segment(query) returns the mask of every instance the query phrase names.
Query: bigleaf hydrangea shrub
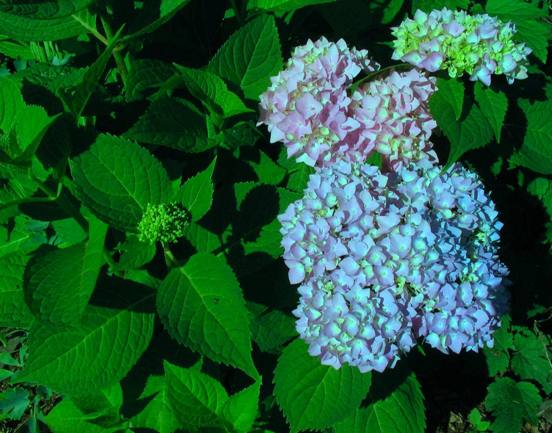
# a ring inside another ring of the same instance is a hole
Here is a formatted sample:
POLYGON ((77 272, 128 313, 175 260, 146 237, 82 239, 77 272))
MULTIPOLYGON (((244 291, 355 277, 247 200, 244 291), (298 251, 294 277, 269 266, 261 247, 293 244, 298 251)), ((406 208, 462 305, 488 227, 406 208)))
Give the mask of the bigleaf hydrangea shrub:
POLYGON ((549 2, 540 0, 174 0, 168 1, 6 0, 0 4, 0 433, 302 433, 547 433, 551 430, 552 362, 551 321, 552 111, 548 43, 552 33, 549 2))

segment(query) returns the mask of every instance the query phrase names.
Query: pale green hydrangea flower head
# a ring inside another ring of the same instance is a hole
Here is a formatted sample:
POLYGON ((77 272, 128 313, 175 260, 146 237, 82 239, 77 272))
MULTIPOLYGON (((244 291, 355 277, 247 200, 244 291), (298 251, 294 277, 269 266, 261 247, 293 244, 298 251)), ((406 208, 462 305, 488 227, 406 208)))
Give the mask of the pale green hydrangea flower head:
POLYGON ((492 75, 505 75, 510 84, 516 79, 523 79, 527 77, 527 56, 532 52, 525 44, 515 42, 514 37, 517 28, 510 22, 503 22, 486 14, 471 15, 463 11, 454 11, 444 8, 440 10, 434 10, 428 14, 420 10, 416 12, 413 19, 408 18, 391 31, 395 38, 393 42, 394 53, 392 59, 401 60, 431 72, 447 70, 450 77, 456 77, 468 72, 472 81, 480 81, 486 85, 490 85, 492 75))

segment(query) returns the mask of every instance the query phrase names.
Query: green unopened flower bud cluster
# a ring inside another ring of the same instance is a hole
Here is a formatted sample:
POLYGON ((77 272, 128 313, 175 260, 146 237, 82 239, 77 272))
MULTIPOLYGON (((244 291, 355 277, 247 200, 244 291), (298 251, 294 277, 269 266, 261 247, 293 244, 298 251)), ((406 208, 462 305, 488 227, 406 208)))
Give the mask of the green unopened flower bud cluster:
POLYGON ((138 225, 139 240, 143 242, 152 243, 160 242, 164 244, 173 243, 183 236, 186 228, 190 221, 190 214, 183 206, 177 203, 161 204, 156 205, 149 203, 144 212, 141 220, 138 225))

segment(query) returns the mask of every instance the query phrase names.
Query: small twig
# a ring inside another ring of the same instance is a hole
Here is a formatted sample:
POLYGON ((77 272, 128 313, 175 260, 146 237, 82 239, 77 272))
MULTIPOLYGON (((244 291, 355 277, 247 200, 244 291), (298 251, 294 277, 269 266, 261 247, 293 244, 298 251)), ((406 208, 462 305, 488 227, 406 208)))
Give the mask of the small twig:
POLYGON ((370 81, 379 76, 388 72, 396 70, 408 70, 413 68, 413 66, 407 63, 399 63, 401 64, 393 65, 389 66, 370 73, 358 81, 353 83, 350 87, 350 90, 353 92, 366 82, 370 81))
MULTIPOLYGON (((112 54, 115 60, 116 65, 122 80, 124 86, 126 87, 128 73, 124 59, 121 52, 122 48, 117 47, 113 50, 112 54)), ((105 18, 101 17, 101 21, 108 40, 111 41, 113 37, 113 33, 111 27, 109 23, 105 18)))
POLYGON ((87 30, 100 41, 105 45, 109 45, 109 43, 108 39, 101 34, 94 28, 84 21, 79 17, 76 15, 72 15, 72 18, 76 20, 78 22, 87 30))

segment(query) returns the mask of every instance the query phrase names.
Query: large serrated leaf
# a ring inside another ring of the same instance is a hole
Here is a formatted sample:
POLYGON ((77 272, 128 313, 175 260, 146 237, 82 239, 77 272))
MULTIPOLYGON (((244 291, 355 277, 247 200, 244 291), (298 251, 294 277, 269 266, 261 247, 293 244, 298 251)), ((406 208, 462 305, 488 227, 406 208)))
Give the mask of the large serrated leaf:
POLYGON ((225 404, 228 400, 228 396, 221 384, 209 376, 200 372, 195 368, 182 368, 165 361, 164 365, 166 378, 168 399, 178 420, 186 428, 195 430, 201 427, 222 427, 228 424, 221 415, 225 404))
POLYGON ((477 106, 473 103, 466 115, 457 120, 456 115, 456 104, 447 93, 437 92, 431 97, 429 104, 432 114, 440 128, 449 140, 451 146, 447 164, 455 163, 465 152, 485 146, 490 142, 493 132, 491 127, 477 106))
POLYGON ((199 111, 188 102, 179 99, 163 96, 153 101, 144 114, 130 130, 125 133, 125 137, 149 144, 160 145, 192 153, 201 152, 211 147, 207 134, 206 120, 199 111))
POLYGON ((524 141, 522 147, 510 157, 510 163, 514 166, 520 165, 528 168, 538 173, 552 175, 552 101, 548 100, 531 104, 524 99, 520 104, 527 118, 527 129, 524 141))
POLYGON ((156 431, 160 433, 172 433, 178 429, 180 425, 169 402, 166 381, 163 376, 151 376, 148 380, 146 387, 141 396, 141 400, 148 402, 141 412, 132 419, 132 425, 141 428, 148 428, 156 431))
POLYGON ((222 414, 226 419, 234 428, 237 433, 248 433, 252 430, 253 424, 258 414, 258 408, 261 382, 255 382, 255 383, 230 397, 226 402, 222 410, 222 414))
POLYGON ((182 204, 190 211, 193 221, 198 221, 208 212, 212 204, 214 188, 212 178, 216 162, 216 157, 205 170, 190 178, 183 185, 179 194, 182 204))
POLYGON ((385 399, 376 401, 363 408, 356 411, 354 415, 335 425, 335 433, 405 433, 424 433, 426 424, 424 403, 420 385, 414 374, 411 374, 395 389, 385 399))
POLYGON ((123 289, 122 282, 109 280, 106 284, 114 284, 117 290, 108 290, 101 301, 111 306, 88 306, 80 323, 65 326, 37 325, 32 329, 29 344, 29 355, 24 368, 17 377, 18 382, 27 382, 45 385, 59 392, 71 395, 86 395, 92 389, 101 389, 120 381, 136 363, 149 344, 153 333, 154 315, 150 310, 154 294, 144 286, 128 283, 123 289))
POLYGON ((491 411, 496 418, 491 427, 492 433, 519 433, 525 420, 533 423, 537 423, 537 412, 542 402, 538 389, 532 384, 527 382, 518 382, 506 377, 498 379, 488 387, 488 394, 485 401, 486 408, 491 411))
POLYGON ((502 129, 508 106, 508 98, 502 91, 495 91, 488 87, 483 86, 480 82, 477 82, 475 86, 474 95, 483 115, 488 121, 492 128, 497 142, 500 142, 501 134, 502 129))
POLYGON ((338 369, 322 365, 319 358, 310 356, 306 344, 301 340, 296 340, 285 348, 279 359, 275 372, 274 381, 275 385, 274 394, 279 405, 290 424, 292 433, 307 430, 321 430, 343 420, 354 412, 368 392, 371 382, 371 373, 361 374, 358 369, 345 365, 338 369))
POLYGON ((93 1, 89 0, 25 1, 10 0, 0 3, 0 28, 3 35, 22 41, 52 41, 76 36, 86 31, 79 21, 87 22, 90 18, 84 9, 93 1), (77 16, 78 20, 73 17, 77 16))
POLYGON ((251 357, 251 341, 248 315, 239 284, 231 268, 219 257, 204 253, 197 253, 182 268, 172 270, 162 283, 157 296, 157 307, 161 320, 171 335, 179 342, 217 361, 237 367, 253 377, 258 376, 251 357))
POLYGON ((94 218, 90 225, 90 238, 88 242, 79 244, 63 249, 51 249, 37 255, 30 261, 25 273, 26 296, 28 305, 38 319, 43 322, 63 324, 77 323, 83 313, 94 290, 100 269, 104 262, 104 242, 108 226, 94 218))
POLYGON ((134 143, 121 138, 108 135, 100 135, 90 149, 75 158, 71 162, 71 171, 78 189, 78 194, 84 204, 92 210, 98 218, 115 227, 124 230, 135 230, 148 203, 158 204, 168 202, 172 195, 172 189, 166 172, 162 164, 145 149, 134 143))
POLYGON ((34 318, 26 303, 24 298, 23 281, 24 269, 29 258, 24 255, 19 253, 0 258, 0 326, 7 327, 13 327, 28 328, 31 324, 34 318))
POLYGON ((282 69, 281 48, 277 29, 273 17, 262 15, 248 23, 231 36, 219 50, 211 60, 208 69, 241 87, 244 93, 245 97, 256 100, 261 93, 269 86, 271 76, 275 75, 282 69))
POLYGON ((225 82, 217 75, 208 71, 180 66, 176 66, 179 73, 180 82, 185 85, 194 96, 199 99, 209 108, 214 111, 220 111, 224 117, 229 117, 253 111, 244 105, 243 101, 234 93, 229 90, 225 82))

